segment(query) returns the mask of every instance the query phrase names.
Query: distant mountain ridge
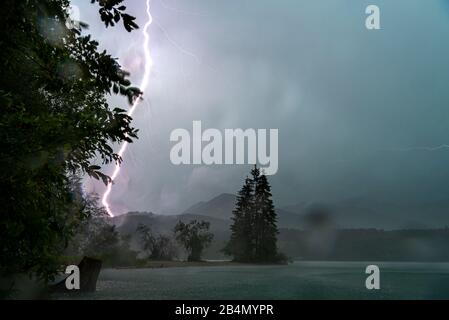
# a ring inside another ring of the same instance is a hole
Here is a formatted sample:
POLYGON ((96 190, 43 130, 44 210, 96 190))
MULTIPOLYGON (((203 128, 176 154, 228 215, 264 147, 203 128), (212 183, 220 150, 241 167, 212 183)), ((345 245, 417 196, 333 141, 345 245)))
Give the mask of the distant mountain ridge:
POLYGON ((207 201, 201 201, 193 205, 183 212, 182 214, 195 214, 208 216, 223 219, 227 219, 231 218, 233 209, 234 209, 236 201, 236 195, 231 194, 227 193, 223 193, 207 201))
MULTIPOLYGON (((287 206, 276 206, 279 232, 278 244, 281 250, 291 257, 313 260, 369 260, 375 259, 389 261, 449 261, 449 255, 446 251, 449 241, 449 229, 443 229, 445 221, 449 226, 449 215, 446 214, 449 202, 444 201, 430 204, 396 204, 379 200, 373 201, 368 198, 356 197, 328 203, 312 202, 301 202, 287 206), (317 233, 308 224, 309 213, 318 208, 325 208, 332 222, 332 228, 318 233, 322 241, 316 242, 317 233), (438 217, 437 221, 426 221, 424 211, 438 217), (401 212, 408 212, 407 219, 403 219, 404 215, 395 214, 401 212), (387 231, 394 229, 415 229, 405 230, 387 231)), ((226 259, 222 251, 230 237, 231 214, 235 206, 236 196, 228 193, 223 193, 207 201, 200 201, 178 215, 161 215, 145 212, 131 212, 111 219, 121 234, 130 235, 132 246, 138 250, 141 241, 140 236, 136 231, 138 224, 148 225, 155 234, 165 234, 173 237, 173 230, 178 221, 204 220, 210 222, 210 230, 214 235, 214 239, 203 255, 205 259, 226 259)))
MULTIPOLYGON (((224 193, 215 197, 208 201, 202 201, 197 203, 185 210, 182 214, 190 214, 199 215, 222 219, 226 220, 230 220, 232 216, 232 211, 234 210, 236 202, 236 195, 224 193)), ((278 226, 288 228, 299 228, 303 225, 301 216, 295 213, 290 212, 281 208, 276 207, 276 211, 278 218, 278 226)))
MULTIPOLYGON (((278 227, 289 229, 305 229, 308 214, 313 207, 323 205, 327 208, 336 228, 343 229, 372 228, 389 230, 404 229, 418 229, 441 228, 449 225, 449 201, 445 201, 423 205, 415 204, 398 204, 380 201, 373 201, 368 198, 357 197, 323 204, 316 202, 300 202, 287 206, 275 206, 278 219, 278 227), (427 215, 437 218, 430 220, 426 219, 427 215), (406 218, 398 213, 407 212, 406 218)), ((178 215, 159 215, 151 213, 141 213, 131 212, 125 216, 114 217, 114 223, 120 226, 126 219, 126 223, 121 228, 132 233, 136 228, 139 221, 152 226, 157 231, 166 232, 171 230, 178 220, 188 221, 193 219, 211 221, 211 226, 222 232, 229 229, 233 210, 236 202, 236 195, 228 193, 223 193, 207 201, 201 201, 191 206, 178 215)))
POLYGON ((313 206, 322 206, 326 208, 333 219, 337 228, 373 228, 389 230, 406 229, 426 229, 441 228, 449 225, 449 201, 443 201, 427 203, 397 203, 379 200, 374 197, 354 197, 338 201, 326 202, 300 202, 293 205, 283 207, 281 208, 299 215, 304 218, 313 206), (432 219, 427 218, 432 216, 432 219), (406 215, 401 213, 407 213, 406 215))
MULTIPOLYGON (((316 206, 324 206, 332 217, 337 228, 375 228, 389 230, 404 229, 421 229, 438 228, 449 226, 449 200, 429 203, 424 204, 420 203, 396 203, 379 200, 374 197, 354 197, 337 201, 328 202, 312 201, 298 201, 298 203, 286 206, 278 205, 275 200, 275 207, 278 217, 278 226, 284 228, 303 229, 306 224, 305 220, 311 209, 316 206), (428 216, 434 217, 429 221, 428 216), (405 211, 407 216, 402 215, 405 211)), ((235 205, 236 195, 225 193, 206 201, 201 201, 183 212, 188 213, 196 214, 224 219, 230 219, 235 205)))
MULTIPOLYGON (((281 228, 278 240, 279 249, 291 258, 307 260, 354 261, 441 261, 449 261, 449 254, 447 249, 449 242, 449 229, 406 230, 388 231, 373 229, 341 229, 313 232, 290 228, 281 228), (322 241, 317 242, 317 234, 322 241)), ((124 215, 112 218, 113 222, 116 226, 118 231, 122 234, 131 236, 131 244, 134 249, 140 249, 140 236, 136 231, 137 225, 142 224, 148 225, 155 234, 165 234, 173 237, 173 229, 178 221, 188 222, 192 220, 204 220, 210 222, 210 231, 214 234, 214 238, 210 246, 204 252, 204 259, 229 259, 221 252, 230 237, 230 221, 213 217, 189 214, 173 215, 169 216, 143 212, 132 212, 124 215)))

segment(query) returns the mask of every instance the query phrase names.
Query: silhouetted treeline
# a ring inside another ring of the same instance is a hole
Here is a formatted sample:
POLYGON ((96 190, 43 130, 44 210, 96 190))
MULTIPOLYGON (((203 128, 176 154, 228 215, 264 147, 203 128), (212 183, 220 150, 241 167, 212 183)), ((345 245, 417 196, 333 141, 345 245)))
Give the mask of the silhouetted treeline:
POLYGON ((374 229, 310 230, 304 231, 289 229, 282 229, 279 236, 279 243, 282 250, 295 259, 307 260, 362 261, 415 261, 438 262, 449 261, 449 228, 443 229, 413 230, 401 230, 387 231, 374 229))

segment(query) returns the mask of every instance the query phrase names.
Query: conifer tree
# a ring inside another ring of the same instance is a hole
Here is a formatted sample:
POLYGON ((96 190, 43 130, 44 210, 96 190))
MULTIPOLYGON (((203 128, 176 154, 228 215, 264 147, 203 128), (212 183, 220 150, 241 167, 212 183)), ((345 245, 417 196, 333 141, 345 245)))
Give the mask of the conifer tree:
POLYGON ((233 256, 235 261, 248 262, 275 262, 279 256, 277 252, 277 234, 278 234, 276 214, 272 199, 271 188, 266 176, 260 173, 260 169, 255 166, 251 171, 251 178, 246 178, 244 185, 238 194, 237 199, 236 208, 233 212, 231 231, 231 238, 224 250, 226 254, 233 256))
POLYGON ((224 250, 226 254, 234 256, 234 261, 250 261, 252 254, 251 221, 253 206, 253 184, 251 179, 246 178, 245 183, 242 188, 238 193, 236 207, 233 212, 231 231, 231 238, 224 250))
POLYGON ((254 230, 255 230, 256 243, 255 254, 255 260, 264 262, 275 261, 277 254, 277 234, 278 234, 276 213, 274 207, 272 199, 271 188, 265 175, 260 175, 257 180, 257 184, 255 190, 255 217, 256 221, 254 230))

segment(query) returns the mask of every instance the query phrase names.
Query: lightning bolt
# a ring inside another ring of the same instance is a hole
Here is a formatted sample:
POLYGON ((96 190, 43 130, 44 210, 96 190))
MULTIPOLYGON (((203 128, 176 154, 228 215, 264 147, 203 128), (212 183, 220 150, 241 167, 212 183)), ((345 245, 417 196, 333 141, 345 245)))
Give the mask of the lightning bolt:
MULTIPOLYGON (((144 42, 143 44, 144 58, 145 62, 144 73, 141 83, 139 87, 141 91, 144 91, 147 86, 148 86, 151 70, 153 63, 149 47, 150 42, 149 29, 153 21, 153 18, 150 11, 151 0, 146 0, 146 11, 148 19, 143 29, 144 42)), ((108 198, 111 192, 114 181, 120 173, 120 165, 121 164, 117 163, 111 177, 111 180, 108 184, 105 192, 102 198, 102 203, 110 217, 114 217, 108 202, 108 198)), ((132 106, 127 113, 130 116, 132 116, 140 102, 141 99, 136 99, 132 106)), ((129 143, 125 142, 121 147, 118 154, 122 158, 125 153, 129 143)))
POLYGON ((184 54, 191 57, 193 59, 194 59, 197 64, 201 64, 201 60, 197 55, 190 51, 186 49, 175 41, 175 40, 172 39, 168 32, 159 22, 155 20, 155 25, 161 30, 165 37, 168 41, 171 44, 183 54, 184 54))
POLYGON ((155 19, 154 22, 157 27, 161 30, 166 40, 182 54, 188 56, 194 60, 198 65, 203 65, 205 66, 212 71, 215 72, 217 71, 214 67, 210 65, 203 62, 196 54, 191 51, 190 51, 185 48, 171 37, 168 31, 155 19))
POLYGON ((449 149, 449 145, 447 144, 443 144, 438 146, 432 147, 418 147, 400 148, 395 148, 392 150, 399 151, 430 151, 430 152, 443 150, 445 149, 449 149))

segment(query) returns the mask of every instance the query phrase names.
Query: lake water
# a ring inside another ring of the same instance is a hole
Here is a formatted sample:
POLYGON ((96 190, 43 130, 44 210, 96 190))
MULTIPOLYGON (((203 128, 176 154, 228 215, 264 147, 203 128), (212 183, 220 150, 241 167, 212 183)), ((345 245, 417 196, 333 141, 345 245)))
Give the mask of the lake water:
MULTIPOLYGON (((296 262, 285 266, 250 266, 192 267, 152 269, 104 269, 100 274, 96 293, 74 296, 83 299, 449 299, 449 263, 387 263, 333 262, 296 262), (379 265, 381 272, 381 289, 370 291, 365 288, 365 267, 370 264, 379 265)), ((55 298, 68 298, 68 296, 59 296, 55 298)))

